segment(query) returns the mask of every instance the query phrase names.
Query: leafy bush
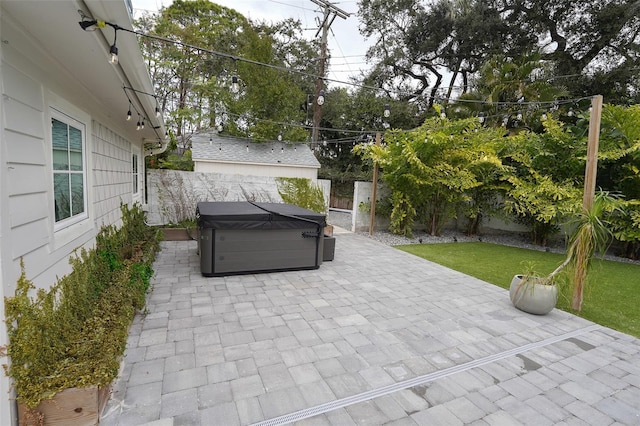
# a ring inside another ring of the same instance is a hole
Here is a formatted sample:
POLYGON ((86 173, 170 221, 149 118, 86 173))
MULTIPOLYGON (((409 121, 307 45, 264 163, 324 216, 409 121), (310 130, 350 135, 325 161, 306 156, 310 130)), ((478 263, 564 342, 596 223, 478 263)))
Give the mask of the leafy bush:
POLYGON ((11 366, 3 365, 7 375, 13 378, 19 401, 34 409, 42 400, 51 398, 58 392, 71 387, 107 386, 117 375, 121 356, 124 351, 129 327, 136 311, 144 306, 145 298, 153 272, 151 266, 158 248, 158 233, 144 224, 144 214, 138 205, 130 209, 125 204, 121 207, 123 224, 120 229, 110 226, 103 227, 96 237, 96 247, 91 250, 82 250, 69 260, 74 269, 47 290, 38 290, 35 298, 29 295, 36 288, 26 277, 24 265, 21 261, 22 272, 14 296, 5 300, 6 319, 9 339, 7 353, 11 359, 11 366))
POLYGON ((288 178, 280 177, 275 179, 278 187, 278 191, 284 202, 327 215, 328 210, 322 189, 318 185, 313 185, 309 179, 303 178, 288 178))

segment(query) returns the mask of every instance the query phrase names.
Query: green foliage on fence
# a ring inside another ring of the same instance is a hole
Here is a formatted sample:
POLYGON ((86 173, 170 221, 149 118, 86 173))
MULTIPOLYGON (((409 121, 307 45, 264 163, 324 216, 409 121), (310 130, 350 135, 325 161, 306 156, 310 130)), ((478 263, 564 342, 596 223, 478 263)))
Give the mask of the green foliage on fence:
POLYGON ((321 187, 312 183, 309 179, 303 178, 291 178, 277 177, 276 181, 278 188, 278 192, 285 203, 291 204, 323 214, 327 214, 328 208, 325 202, 324 194, 321 187))

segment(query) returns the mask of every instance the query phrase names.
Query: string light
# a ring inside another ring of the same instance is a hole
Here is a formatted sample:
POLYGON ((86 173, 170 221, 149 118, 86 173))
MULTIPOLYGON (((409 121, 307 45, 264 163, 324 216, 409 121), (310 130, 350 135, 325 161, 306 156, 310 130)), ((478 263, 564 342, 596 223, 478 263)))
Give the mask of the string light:
MULTIPOLYGON (((431 99, 435 102, 438 101, 463 103, 482 104, 497 107, 513 105, 532 105, 536 106, 551 105, 550 110, 557 110, 561 104, 574 103, 587 99, 591 99, 591 97, 585 97, 576 99, 545 101, 535 101, 525 102, 522 98, 515 102, 489 102, 481 100, 474 100, 452 99, 436 96, 431 99)), ((231 58, 235 61, 240 60, 268 67, 281 69, 290 72, 301 74, 306 74, 295 70, 282 67, 278 67, 268 64, 247 60, 230 55, 222 55, 231 58)), ((357 131, 346 129, 319 128, 319 130, 342 132, 361 133, 372 132, 363 130, 357 131)), ((236 74, 232 78, 232 90, 236 89, 239 90, 239 80, 236 74)), ((318 104, 323 105, 325 98, 325 91, 321 90, 317 99, 318 104)), ((385 104, 383 115, 387 118, 390 114, 389 105, 385 104)), ((368 88, 374 90, 381 90, 378 88, 355 84, 350 84, 356 87, 368 88)), ((480 123, 484 123, 488 117, 481 113, 478 118, 480 123)), ((158 39, 176 44, 184 44, 173 40, 158 38, 158 39)), ((146 37, 157 38, 133 31, 127 31, 146 37)), ((573 116, 573 108, 569 108, 568 116, 573 116)), ((441 118, 446 118, 446 111, 441 112, 441 118)), ((161 113, 156 104, 156 116, 161 113)), ((142 123, 139 122, 140 128, 144 128, 144 117, 142 123)), ((522 119, 520 110, 518 113, 518 119, 522 119)), ((403 92, 390 90, 393 93, 405 93, 403 92)), ((310 129, 310 126, 297 126, 300 127, 310 129)), ((207 49, 196 48, 197 50, 208 51, 207 49)), ((218 125, 219 131, 222 131, 222 125, 218 125)), ((152 94, 148 94, 156 99, 157 103, 157 97, 152 94)), ((141 92, 131 88, 124 88, 126 89, 141 92)), ((542 117, 546 120, 546 112, 542 117)), ((165 132, 165 136, 168 136, 168 132, 165 132)), ((383 127, 387 128, 390 126, 386 125, 383 127)), ((325 80, 332 81, 330 78, 325 80)), ((219 52, 211 52, 216 54, 219 52)))
MULTIPOLYGON (((232 55, 203 48, 167 38, 147 34, 132 30, 129 30, 107 22, 97 21, 85 22, 85 18, 83 15, 83 22, 80 22, 81 27, 86 30, 92 25, 96 25, 102 28, 106 25, 110 25, 116 30, 122 30, 143 37, 154 39, 165 42, 192 48, 198 51, 210 53, 217 56, 232 59, 234 62, 239 61, 298 74, 318 78, 318 76, 301 71, 281 66, 263 63, 232 55)), ((592 98, 588 97, 577 99, 558 101, 542 101, 524 102, 522 98, 516 102, 489 102, 481 100, 458 99, 450 100, 452 99, 436 96, 430 98, 426 96, 426 100, 435 102, 439 101, 465 103, 488 104, 496 107, 512 105, 552 105, 552 108, 556 109, 560 103, 569 103, 592 98)), ((331 79, 323 77, 325 81, 333 82, 350 85, 356 87, 377 91, 382 90, 378 87, 368 86, 355 83, 331 79)), ((321 91, 317 100, 318 104, 322 104, 324 100, 324 91, 321 91)), ((401 94, 407 94, 403 91, 395 90, 387 90, 387 92, 401 94)), ((234 82, 239 84, 237 75, 232 76, 232 90, 234 82)), ((323 130, 339 131, 339 129, 318 129, 323 130)), ((554 79, 561 78, 565 76, 555 76, 554 79)), ((442 113, 446 118, 446 113, 442 113)))
MULTIPOLYGON (((125 31, 139 36, 194 49, 196 51, 209 53, 216 56, 233 60, 234 62, 238 61, 270 68, 309 77, 318 78, 318 76, 302 71, 276 65, 264 63, 201 47, 169 38, 152 35, 129 29, 120 27, 114 24, 102 21, 95 21, 85 22, 85 17, 82 13, 83 20, 80 24, 82 28, 86 30, 90 25, 110 25, 115 29, 125 31)), ((514 102, 503 102, 493 103, 480 100, 458 99, 452 101, 463 103, 477 103, 497 105, 534 104, 539 105, 553 103, 558 101, 514 102)), ((382 90, 377 87, 345 81, 322 77, 324 81, 348 85, 355 87, 377 91, 382 90)), ((386 89, 386 91, 400 95, 415 94, 403 91, 386 89)), ((552 80, 563 78, 568 78, 582 75, 582 73, 562 76, 553 76, 552 80)), ((433 101, 450 101, 450 99, 436 96, 431 99, 433 101)), ((525 80, 515 80, 512 82, 527 82, 531 79, 525 80)), ((430 102, 429 95, 419 95, 425 97, 430 102)), ((586 97, 581 99, 589 99, 592 97, 586 97)), ((426 86, 425 90, 429 89, 426 86)))
POLYGON ((120 27, 116 25, 111 27, 115 28, 114 29, 114 41, 110 48, 109 54, 110 54, 109 58, 109 62, 114 65, 118 64, 119 61, 118 56, 118 49, 116 45, 117 36, 117 32, 119 28, 120 27))
MULTIPOLYGON (((128 108, 126 117, 126 121, 130 121, 134 112, 138 113, 138 119, 136 125, 136 130, 140 130, 144 129, 147 119, 150 123, 152 121, 142 108, 139 109, 132 101, 131 97, 129 95, 130 92, 137 94, 143 94, 154 98, 156 104, 155 109, 157 118, 159 118, 158 112, 160 112, 157 96, 155 94, 135 89, 131 87, 123 86, 123 90, 128 101, 128 108)), ((163 139, 158 131, 160 128, 161 121, 157 126, 152 126, 151 125, 159 141, 163 139)), ((169 136, 167 128, 165 130, 165 138, 169 136)))
POLYGON ((233 93, 238 93, 239 91, 239 80, 237 75, 233 75, 235 76, 232 76, 232 82, 231 89, 233 93))

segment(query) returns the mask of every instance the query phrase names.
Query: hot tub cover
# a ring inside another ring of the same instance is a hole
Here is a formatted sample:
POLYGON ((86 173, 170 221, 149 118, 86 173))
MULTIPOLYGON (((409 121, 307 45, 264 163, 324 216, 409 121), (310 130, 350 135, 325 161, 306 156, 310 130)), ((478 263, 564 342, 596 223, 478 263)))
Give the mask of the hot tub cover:
POLYGON ((295 229, 312 225, 322 227, 326 226, 326 216, 322 214, 290 204, 278 203, 258 203, 245 201, 247 202, 198 202, 196 214, 199 228, 226 229, 295 229))

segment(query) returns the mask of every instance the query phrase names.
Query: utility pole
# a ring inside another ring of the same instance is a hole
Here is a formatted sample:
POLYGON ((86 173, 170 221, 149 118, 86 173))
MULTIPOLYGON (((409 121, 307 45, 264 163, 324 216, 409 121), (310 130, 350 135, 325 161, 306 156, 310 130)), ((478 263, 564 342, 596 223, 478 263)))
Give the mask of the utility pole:
POLYGON ((351 15, 347 12, 337 7, 327 0, 310 0, 322 9, 323 13, 323 20, 316 34, 316 39, 321 32, 320 59, 318 73, 315 89, 315 98, 313 114, 312 142, 310 147, 314 150, 317 146, 318 140, 318 129, 320 124, 322 113, 322 104, 324 103, 323 86, 325 72, 328 32, 331 25, 337 16, 345 19, 351 15))

